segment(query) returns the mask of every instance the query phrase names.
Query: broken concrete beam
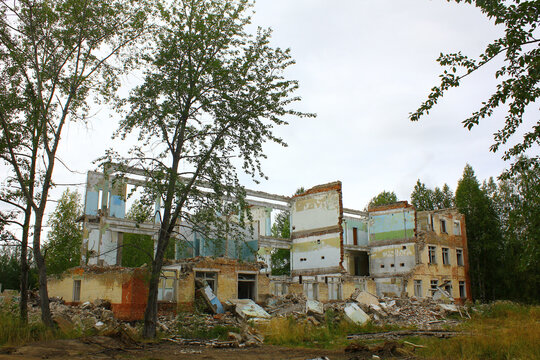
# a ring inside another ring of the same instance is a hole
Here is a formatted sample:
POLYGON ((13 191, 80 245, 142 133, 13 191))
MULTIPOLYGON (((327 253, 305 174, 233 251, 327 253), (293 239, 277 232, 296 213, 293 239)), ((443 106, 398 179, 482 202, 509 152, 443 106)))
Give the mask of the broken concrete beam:
POLYGON ((318 301, 314 300, 307 300, 306 303, 306 314, 311 315, 324 315, 324 307, 322 303, 318 301))
POLYGON ((208 304, 210 306, 214 313, 224 313, 224 311, 223 307, 221 303, 217 297, 213 292, 210 286, 206 286, 201 293, 203 297, 208 304))
POLYGON ((232 303, 236 304, 236 312, 241 318, 245 320, 250 319, 268 319, 271 317, 263 308, 256 304, 253 300, 249 299, 239 299, 235 300, 228 300, 232 303))
POLYGON ((352 300, 356 301, 358 303, 368 305, 374 304, 377 305, 379 304, 378 298, 374 295, 366 291, 361 291, 358 295, 352 298, 352 300))
POLYGON ((349 304, 344 308, 345 318, 349 321, 355 324, 361 325, 367 323, 370 319, 369 315, 367 315, 364 311, 359 308, 357 304, 353 303, 352 303, 350 304, 349 304))

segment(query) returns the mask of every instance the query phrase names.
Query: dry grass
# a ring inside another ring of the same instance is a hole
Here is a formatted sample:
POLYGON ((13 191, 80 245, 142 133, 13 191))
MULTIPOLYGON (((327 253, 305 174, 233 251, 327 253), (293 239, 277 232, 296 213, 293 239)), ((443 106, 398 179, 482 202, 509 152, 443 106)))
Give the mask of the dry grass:
POLYGON ((427 359, 466 359, 470 360, 483 359, 505 360, 516 359, 526 360, 531 359, 540 359, 540 306, 530 306, 517 304, 509 302, 497 302, 492 304, 482 306, 480 313, 474 315, 472 319, 461 325, 459 329, 469 334, 449 339, 412 339, 413 341, 428 346, 417 354, 427 359))
POLYGON ((325 315, 325 319, 320 325, 316 325, 304 320, 297 320, 292 317, 285 318, 281 317, 272 318, 268 323, 260 325, 260 330, 265 334, 265 343, 276 345, 313 347, 324 348, 338 348, 346 346, 348 342, 345 337, 350 333, 370 332, 394 330, 394 327, 378 327, 368 323, 363 326, 354 325, 344 320, 339 320, 333 311, 327 311, 325 315))

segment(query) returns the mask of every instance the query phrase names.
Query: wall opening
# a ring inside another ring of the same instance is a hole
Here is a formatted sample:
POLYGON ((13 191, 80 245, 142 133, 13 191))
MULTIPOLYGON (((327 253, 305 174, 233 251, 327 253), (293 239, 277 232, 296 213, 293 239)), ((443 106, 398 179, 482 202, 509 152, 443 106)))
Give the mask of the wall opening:
POLYGON ((81 287, 81 280, 74 280, 73 285, 73 302, 78 302, 80 301, 81 287))
POLYGON ((244 274, 238 273, 238 299, 249 299, 256 300, 256 274, 244 274))
POLYGON ((358 276, 369 276, 369 257, 367 251, 355 251, 351 252, 352 262, 350 267, 350 271, 351 275, 358 276))

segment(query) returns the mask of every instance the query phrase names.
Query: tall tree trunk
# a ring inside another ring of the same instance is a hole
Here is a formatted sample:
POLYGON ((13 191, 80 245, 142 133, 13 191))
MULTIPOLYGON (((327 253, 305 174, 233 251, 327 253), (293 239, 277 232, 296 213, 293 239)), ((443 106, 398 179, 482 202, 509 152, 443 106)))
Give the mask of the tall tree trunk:
POLYGON ((45 325, 50 328, 54 328, 54 322, 53 322, 50 310, 47 286, 47 277, 45 261, 41 253, 40 246, 41 227, 43 219, 43 212, 40 208, 36 213, 36 220, 34 228, 33 245, 33 252, 35 261, 38 269, 39 283, 40 306, 42 314, 41 318, 45 325))
POLYGON ((170 234, 168 227, 164 221, 160 229, 160 234, 158 238, 158 244, 156 249, 156 253, 152 262, 151 276, 150 278, 148 300, 144 316, 143 338, 155 338, 156 335, 158 298, 157 300, 159 281, 163 260, 164 250, 169 242, 170 234))
POLYGON ((31 205, 27 204, 25 212, 25 217, 23 227, 22 237, 21 242, 21 248, 20 261, 21 265, 20 286, 20 318, 24 323, 28 323, 28 273, 29 269, 28 262, 28 242, 29 232, 31 213, 31 205))

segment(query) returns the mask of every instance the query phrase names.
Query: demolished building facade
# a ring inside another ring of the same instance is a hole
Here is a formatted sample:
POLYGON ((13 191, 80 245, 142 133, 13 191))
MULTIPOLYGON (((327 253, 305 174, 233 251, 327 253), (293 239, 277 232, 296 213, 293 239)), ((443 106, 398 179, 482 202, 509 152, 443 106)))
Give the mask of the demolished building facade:
MULTIPOLYGON (((174 309, 193 305, 197 279, 209 285, 220 300, 247 298, 260 302, 273 295, 304 294, 307 298, 322 301, 341 300, 349 297, 358 289, 382 296, 436 297, 447 296, 461 302, 470 299, 467 243, 464 217, 455 209, 419 211, 405 201, 361 211, 343 208, 342 183, 337 182, 316 186, 298 195, 288 197, 250 190, 246 191, 252 221, 238 238, 224 240, 208 239, 207 235, 184 222, 177 225, 178 240, 174 258, 163 269, 158 298, 162 308, 174 309), (287 276, 271 276, 270 255, 277 249, 289 249, 291 274, 287 276), (289 211, 291 239, 271 237, 272 211, 289 211)), ((149 235, 155 238, 159 227, 160 200, 155 203, 155 215, 150 223, 139 223, 126 218, 127 185, 143 186, 144 180, 122 176, 121 181, 97 172, 88 172, 83 221, 84 225, 81 267, 65 273, 59 278, 50 278, 49 293, 72 303, 88 300, 100 293, 121 294, 133 281, 120 266, 122 262, 123 234, 130 233, 149 235), (98 276, 84 271, 89 265, 105 268, 109 276, 98 276), (110 281, 116 272, 119 281, 110 281)), ((127 300, 121 295, 110 301, 126 314, 140 313, 140 301, 127 300), (131 312, 125 308, 130 301, 138 309, 131 312)), ((145 292, 137 287, 139 296, 145 292)))

